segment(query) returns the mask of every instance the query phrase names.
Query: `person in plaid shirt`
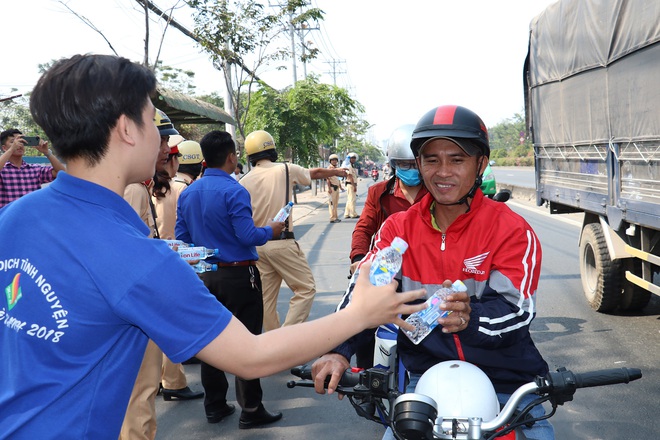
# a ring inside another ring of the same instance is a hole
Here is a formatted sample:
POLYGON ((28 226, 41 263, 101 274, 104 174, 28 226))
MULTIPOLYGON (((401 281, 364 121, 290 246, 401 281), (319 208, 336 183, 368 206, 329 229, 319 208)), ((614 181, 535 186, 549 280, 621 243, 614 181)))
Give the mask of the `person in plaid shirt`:
POLYGON ((54 156, 48 147, 48 142, 41 140, 35 148, 48 158, 52 165, 45 166, 26 163, 23 159, 25 148, 25 141, 20 131, 16 129, 9 129, 0 133, 0 143, 2 147, 2 153, 0 157, 0 208, 30 192, 39 189, 43 183, 52 182, 55 178, 58 172, 65 169, 64 165, 54 156))

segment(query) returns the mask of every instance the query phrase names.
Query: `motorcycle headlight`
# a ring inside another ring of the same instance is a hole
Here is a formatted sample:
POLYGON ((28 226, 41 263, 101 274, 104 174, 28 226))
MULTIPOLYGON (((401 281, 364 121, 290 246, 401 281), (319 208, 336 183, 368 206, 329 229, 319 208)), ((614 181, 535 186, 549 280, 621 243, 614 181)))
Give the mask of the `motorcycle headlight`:
POLYGON ((406 439, 417 440, 432 439, 434 426, 437 415, 436 402, 430 397, 414 393, 406 393, 398 397, 394 403, 394 410, 392 414, 394 429, 406 439))

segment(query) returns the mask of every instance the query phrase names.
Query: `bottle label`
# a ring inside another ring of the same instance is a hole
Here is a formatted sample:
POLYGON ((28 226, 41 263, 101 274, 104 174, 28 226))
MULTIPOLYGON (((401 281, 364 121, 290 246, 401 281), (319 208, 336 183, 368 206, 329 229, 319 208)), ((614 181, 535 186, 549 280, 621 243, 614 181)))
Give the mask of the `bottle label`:
POLYGON ((179 248, 190 247, 191 247, 191 245, 180 240, 169 240, 165 239, 167 240, 163 240, 172 250, 177 244, 179 248))
POLYGON ((207 258, 207 253, 205 248, 201 247, 193 247, 191 248, 184 248, 177 251, 179 253, 180 257, 187 261, 201 260, 207 258))

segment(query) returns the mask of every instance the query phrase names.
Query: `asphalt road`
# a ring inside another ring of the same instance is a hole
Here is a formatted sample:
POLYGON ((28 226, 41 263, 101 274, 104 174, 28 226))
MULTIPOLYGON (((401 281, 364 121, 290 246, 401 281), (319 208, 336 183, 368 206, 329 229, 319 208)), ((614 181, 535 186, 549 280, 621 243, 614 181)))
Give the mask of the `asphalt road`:
MULTIPOLYGON (((644 378, 631 384, 578 390, 574 400, 558 408, 557 413, 551 420, 555 426, 557 439, 660 439, 660 421, 657 416, 657 399, 660 394, 660 377, 658 365, 660 342, 658 322, 660 315, 660 301, 656 296, 643 312, 633 315, 604 315, 593 312, 582 297, 576 245, 580 218, 547 215, 547 210, 528 201, 517 199, 515 194, 509 206, 526 218, 540 237, 543 248, 543 266, 538 296, 538 314, 532 326, 533 338, 552 369, 562 366, 577 372, 608 368, 629 367, 642 368, 644 378)), ((335 439, 381 439, 382 427, 358 417, 346 399, 340 402, 334 396, 321 396, 306 388, 287 389, 286 382, 295 378, 286 371, 263 379, 264 403, 268 409, 283 411, 283 420, 265 428, 250 430, 238 430, 239 411, 216 425, 208 424, 205 419, 202 401, 167 402, 157 398, 158 426, 157 439, 335 439)), ((314 319, 332 312, 345 288, 351 233, 356 220, 344 220, 336 225, 328 223, 327 208, 321 195, 313 197, 310 190, 299 197, 296 213, 295 231, 301 248, 305 251, 316 279, 318 292, 309 318, 314 319)), ((198 365, 187 365, 186 372, 192 389, 201 390, 198 365)), ((290 290, 283 285, 278 306, 281 316, 286 313, 290 290)), ((360 209, 372 179, 364 179, 360 182, 358 205, 360 209)), ((232 376, 228 400, 235 403, 232 376)), ((498 183, 506 179, 498 173, 498 183)), ((340 200, 342 214, 345 195, 340 200)))

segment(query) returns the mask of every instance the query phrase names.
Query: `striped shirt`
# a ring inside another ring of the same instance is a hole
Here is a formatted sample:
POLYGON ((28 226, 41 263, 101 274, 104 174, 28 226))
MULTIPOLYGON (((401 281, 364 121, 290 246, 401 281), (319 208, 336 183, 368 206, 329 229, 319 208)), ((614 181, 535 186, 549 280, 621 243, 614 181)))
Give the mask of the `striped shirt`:
POLYGON ((53 166, 46 166, 31 164, 24 161, 19 169, 10 162, 6 163, 0 172, 0 208, 21 197, 40 188, 43 183, 51 182, 54 180, 53 173, 53 166))

